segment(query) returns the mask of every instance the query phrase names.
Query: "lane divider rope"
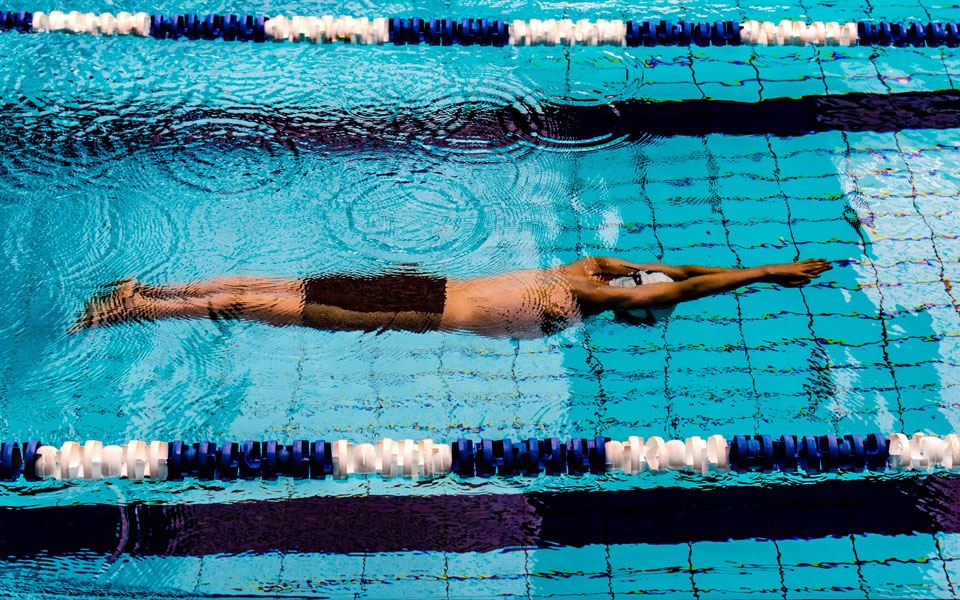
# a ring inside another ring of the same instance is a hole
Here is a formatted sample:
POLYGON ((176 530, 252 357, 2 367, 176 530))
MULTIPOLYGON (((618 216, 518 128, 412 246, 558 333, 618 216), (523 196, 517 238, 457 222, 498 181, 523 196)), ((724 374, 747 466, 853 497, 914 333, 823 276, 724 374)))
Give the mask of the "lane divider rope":
POLYGON ((201 15, 194 14, 168 15, 120 12, 115 15, 108 13, 0 11, 0 30, 27 32, 64 32, 111 36, 132 35, 162 39, 222 39, 226 41, 280 41, 377 45, 389 43, 396 44, 515 46, 641 46, 808 45, 843 46, 859 45, 882 46, 960 46, 960 23, 885 22, 812 22, 783 20, 778 22, 750 20, 742 23, 730 20, 710 22, 672 21, 536 19, 524 20, 389 18, 307 16, 201 15))
POLYGON ((932 436, 917 432, 910 437, 897 432, 886 438, 880 433, 867 435, 779 436, 757 435, 690 437, 683 440, 631 436, 621 442, 604 437, 568 439, 480 440, 458 439, 450 445, 429 440, 391 440, 354 444, 344 439, 332 442, 298 440, 287 446, 274 441, 253 442, 194 443, 134 440, 122 445, 106 445, 93 439, 81 444, 70 440, 57 447, 36 441, 0 443, 0 481, 51 479, 92 481, 111 478, 173 480, 194 477, 202 480, 275 479, 281 476, 299 479, 345 479, 353 475, 422 479, 454 473, 462 477, 527 476, 619 472, 628 474, 674 471, 703 474, 757 472, 812 473, 850 471, 960 471, 960 435, 932 436))

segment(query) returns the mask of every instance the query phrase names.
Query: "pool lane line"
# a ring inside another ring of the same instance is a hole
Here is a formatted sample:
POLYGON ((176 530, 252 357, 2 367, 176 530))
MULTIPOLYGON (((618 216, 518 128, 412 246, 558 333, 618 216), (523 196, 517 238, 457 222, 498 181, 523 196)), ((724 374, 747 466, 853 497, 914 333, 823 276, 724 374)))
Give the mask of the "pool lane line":
POLYGON ((960 434, 939 437, 916 432, 910 437, 900 433, 859 435, 780 436, 752 435, 688 437, 684 440, 631 436, 621 442, 602 436, 562 439, 557 437, 520 439, 458 439, 449 444, 425 440, 383 438, 375 443, 363 443, 296 440, 289 445, 271 441, 220 442, 132 441, 122 445, 106 445, 96 440, 62 442, 60 448, 37 441, 0 443, 0 480, 11 482, 21 479, 95 482, 119 477, 134 480, 179 481, 187 478, 203 480, 275 480, 279 478, 344 480, 353 476, 425 480, 453 474, 463 478, 565 476, 613 473, 631 474, 681 472, 693 475, 736 473, 807 473, 960 471, 960 434))
MULTIPOLYGON (((192 556, 271 552, 342 553, 416 551, 487 552, 523 547, 585 546, 595 544, 668 544, 735 539, 806 539, 868 534, 897 535, 960 533, 960 478, 951 473, 905 478, 874 478, 700 488, 665 487, 626 491, 583 491, 472 495, 319 497, 203 504, 130 504, 124 553, 134 555, 192 556)), ((31 508, 0 508, 0 556, 15 557, 93 552, 109 555, 117 550, 120 524, 116 505, 97 504, 31 508)))
POLYGON ((24 32, 64 32, 111 36, 132 35, 162 39, 194 39, 261 42, 272 41, 374 45, 390 44, 397 45, 565 46, 619 46, 623 47, 776 45, 957 47, 960 43, 960 27, 955 23, 904 21, 814 22, 783 20, 778 22, 749 20, 742 23, 732 20, 705 22, 661 20, 553 19, 506 20, 479 18, 453 18, 320 16, 278 16, 223 14, 188 14, 108 13, 0 11, 0 29, 24 32))

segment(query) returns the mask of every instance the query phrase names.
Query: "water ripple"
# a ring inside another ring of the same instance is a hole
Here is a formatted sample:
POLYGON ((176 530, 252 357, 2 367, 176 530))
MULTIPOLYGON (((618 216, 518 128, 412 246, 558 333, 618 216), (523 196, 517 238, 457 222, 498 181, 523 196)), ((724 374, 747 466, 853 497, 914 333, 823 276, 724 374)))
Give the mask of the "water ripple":
POLYGON ((394 170, 387 172, 375 172, 362 160, 345 165, 354 172, 341 181, 355 183, 337 193, 322 210, 327 233, 344 252, 374 257, 383 262, 396 264, 429 262, 433 266, 464 257, 479 248, 501 220, 504 209, 503 200, 497 198, 496 191, 477 186, 423 153, 411 153, 394 161, 394 170))
POLYGON ((286 185, 295 179, 301 169, 301 155, 296 145, 271 123, 268 117, 257 119, 254 112, 233 119, 223 116, 191 118, 172 123, 156 133, 157 143, 151 148, 150 155, 167 178, 202 192, 220 195, 238 194, 286 185))

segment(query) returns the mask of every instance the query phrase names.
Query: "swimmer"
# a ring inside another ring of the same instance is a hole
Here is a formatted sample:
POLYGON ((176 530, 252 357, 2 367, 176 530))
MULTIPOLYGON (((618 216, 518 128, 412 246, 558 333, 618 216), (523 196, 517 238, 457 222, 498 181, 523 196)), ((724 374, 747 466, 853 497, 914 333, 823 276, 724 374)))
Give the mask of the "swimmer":
POLYGON ((563 266, 469 279, 450 279, 418 273, 400 272, 366 276, 336 274, 297 279, 230 277, 180 285, 146 285, 131 279, 115 282, 107 293, 91 299, 71 332, 129 321, 148 321, 173 318, 217 319, 244 319, 280 326, 301 326, 333 331, 463 331, 491 337, 530 338, 550 335, 579 323, 583 318, 611 310, 620 321, 649 323, 668 314, 676 304, 726 292, 755 283, 770 283, 785 287, 803 286, 832 268, 828 260, 816 259, 739 269, 696 266, 676 266, 657 262, 633 263, 615 258, 597 257, 583 259, 563 266))

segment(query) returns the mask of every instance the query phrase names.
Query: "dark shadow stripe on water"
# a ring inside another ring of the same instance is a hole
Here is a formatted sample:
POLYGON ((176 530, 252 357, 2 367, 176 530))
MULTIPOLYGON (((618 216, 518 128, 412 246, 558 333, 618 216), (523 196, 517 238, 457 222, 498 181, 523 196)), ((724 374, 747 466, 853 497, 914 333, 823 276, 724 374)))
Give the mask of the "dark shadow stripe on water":
POLYGON ((748 102, 702 99, 658 102, 624 101, 598 106, 551 106, 545 111, 543 132, 547 137, 561 139, 585 139, 601 133, 636 138, 647 136, 697 136, 713 134, 794 136, 836 130, 852 132, 890 132, 905 129, 946 129, 960 127, 960 90, 887 94, 853 93, 838 95, 815 95, 796 98, 779 98, 748 102))
POLYGON ((354 106, 349 112, 325 107, 238 109, 177 108, 135 103, 117 107, 95 101, 41 112, 19 104, 0 106, 0 142, 10 148, 33 146, 60 153, 65 161, 78 154, 100 155, 154 148, 206 147, 227 152, 241 145, 254 148, 333 152, 415 147, 472 151, 524 145, 568 147, 604 145, 613 140, 641 141, 672 136, 699 136, 712 134, 796 136, 836 130, 851 132, 891 132, 906 129, 960 129, 960 90, 884 94, 858 93, 781 98, 750 102, 702 99, 670 101, 623 100, 599 105, 542 103, 535 106, 475 104, 456 105, 433 111, 428 107, 387 110, 380 106, 354 106))
POLYGON ((287 500, 208 504, 131 504, 122 512, 116 505, 95 505, 0 509, 0 555, 9 557, 83 552, 122 553, 138 555, 194 556, 268 551, 347 553, 404 551, 482 552, 521 547, 643 543, 659 544, 756 538, 774 539, 815 538, 871 533, 889 535, 960 531, 960 477, 947 475, 822 480, 814 483, 765 486, 731 486, 703 489, 670 487, 636 491, 422 496, 320 497, 287 500))

